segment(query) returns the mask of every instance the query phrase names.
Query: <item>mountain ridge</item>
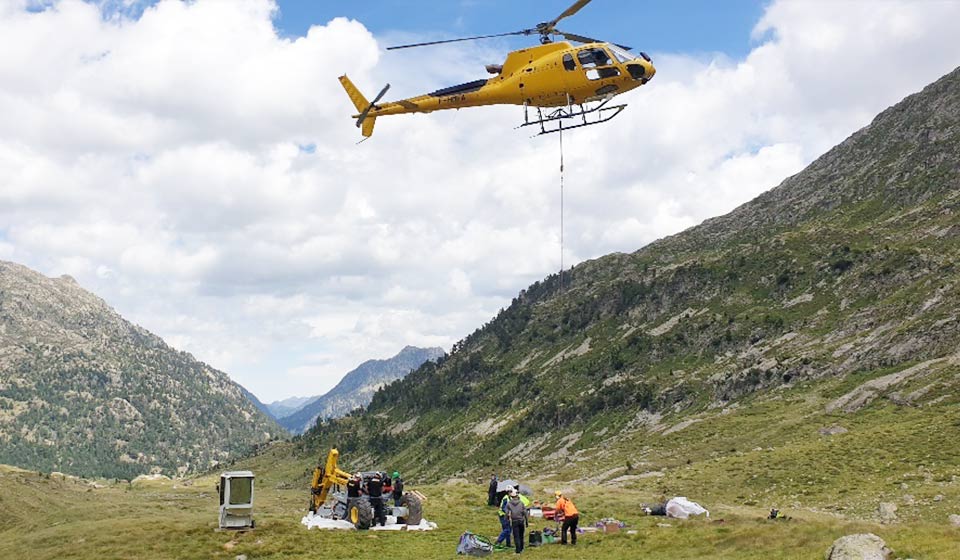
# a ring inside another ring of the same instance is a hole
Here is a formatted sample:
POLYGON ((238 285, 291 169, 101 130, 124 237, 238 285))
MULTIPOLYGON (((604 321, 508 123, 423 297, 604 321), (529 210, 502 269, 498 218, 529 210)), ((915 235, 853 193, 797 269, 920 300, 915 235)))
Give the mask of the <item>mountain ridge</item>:
POLYGON ((386 359, 372 359, 364 362, 346 374, 336 386, 326 393, 315 398, 293 413, 280 419, 280 424, 292 433, 299 434, 313 426, 319 418, 327 419, 343 416, 360 407, 366 406, 376 390, 387 384, 400 379, 427 361, 440 359, 447 354, 440 347, 422 348, 407 345, 395 355, 386 359))
POLYGON ((283 431, 246 398, 246 390, 229 379, 227 375, 166 344, 163 340, 120 316, 105 301, 83 288, 71 277, 48 278, 24 266, 0 260, 0 442, 0 462, 46 471, 57 470, 76 474, 127 478, 157 470, 173 475, 205 470, 218 462, 245 454, 251 447, 281 435, 283 431))

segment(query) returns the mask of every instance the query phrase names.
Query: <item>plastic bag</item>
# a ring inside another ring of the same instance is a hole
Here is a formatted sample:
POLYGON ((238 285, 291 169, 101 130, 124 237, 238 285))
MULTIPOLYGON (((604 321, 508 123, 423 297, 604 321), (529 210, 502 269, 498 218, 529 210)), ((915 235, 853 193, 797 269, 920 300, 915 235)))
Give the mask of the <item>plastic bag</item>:
POLYGON ((686 519, 692 515, 698 515, 705 514, 709 519, 709 511, 698 504, 689 500, 685 497, 675 497, 668 501, 666 505, 666 516, 679 519, 686 519))
POLYGON ((471 556, 486 556, 492 554, 494 549, 493 544, 483 537, 467 531, 461 535, 459 543, 457 547, 457 554, 463 554, 471 556))

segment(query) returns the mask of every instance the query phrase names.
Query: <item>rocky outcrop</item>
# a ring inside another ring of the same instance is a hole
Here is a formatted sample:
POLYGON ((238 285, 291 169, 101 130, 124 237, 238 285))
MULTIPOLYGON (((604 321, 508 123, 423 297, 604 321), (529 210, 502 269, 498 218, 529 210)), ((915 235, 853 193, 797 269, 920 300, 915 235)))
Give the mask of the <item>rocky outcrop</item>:
POLYGON ((825 560, 888 560, 892 557, 893 551, 887 547, 883 539, 871 533, 844 536, 836 540, 825 555, 825 560))

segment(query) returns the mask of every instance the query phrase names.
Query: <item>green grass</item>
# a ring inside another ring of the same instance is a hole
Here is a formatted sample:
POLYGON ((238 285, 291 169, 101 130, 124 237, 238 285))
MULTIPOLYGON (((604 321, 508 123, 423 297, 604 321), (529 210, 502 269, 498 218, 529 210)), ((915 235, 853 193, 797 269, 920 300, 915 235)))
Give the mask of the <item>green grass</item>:
MULTIPOLYGON (((255 510, 257 530, 242 532, 216 532, 217 506, 214 475, 193 479, 188 487, 180 480, 131 485, 99 482, 107 487, 95 489, 86 480, 63 480, 9 468, 0 469, 0 505, 7 520, 0 532, 0 558, 41 559, 233 558, 244 553, 249 559, 379 558, 411 559, 452 558, 460 533, 468 530, 494 538, 499 530, 494 510, 485 506, 484 482, 421 485, 416 488, 426 494, 425 517, 440 524, 438 530, 425 533, 368 532, 307 530, 300 524, 309 496, 304 472, 311 466, 293 460, 290 447, 282 445, 241 465, 254 469, 258 476, 255 510)), ((628 523, 627 531, 615 534, 590 533, 581 536, 577 548, 552 545, 526 551, 527 556, 555 559, 589 558, 599 560, 643 557, 760 559, 779 558, 818 558, 841 535, 869 531, 882 536, 901 558, 948 558, 955 553, 960 530, 946 524, 946 512, 957 505, 960 492, 954 480, 942 473, 928 484, 940 485, 944 506, 935 516, 919 516, 902 523, 883 525, 835 511, 817 512, 810 504, 824 505, 824 496, 816 495, 802 504, 755 500, 756 505, 744 506, 736 498, 751 492, 750 472, 770 463, 767 453, 752 452, 668 469, 666 479, 615 487, 573 483, 573 495, 582 513, 582 525, 590 525, 601 517, 615 517, 628 523), (682 521, 641 515, 638 504, 651 501, 665 488, 689 496, 711 510, 711 518, 682 521), (769 505, 779 505, 793 520, 773 522, 764 519, 769 505)), ((821 481, 831 476, 817 461, 800 459, 819 450, 799 447, 790 451, 770 477, 809 475, 821 481)), ((560 479, 534 481, 534 489, 541 498, 558 486, 572 486, 560 479)), ((924 473, 904 478, 923 500, 924 473)), ((534 527, 551 525, 535 519, 534 527)))

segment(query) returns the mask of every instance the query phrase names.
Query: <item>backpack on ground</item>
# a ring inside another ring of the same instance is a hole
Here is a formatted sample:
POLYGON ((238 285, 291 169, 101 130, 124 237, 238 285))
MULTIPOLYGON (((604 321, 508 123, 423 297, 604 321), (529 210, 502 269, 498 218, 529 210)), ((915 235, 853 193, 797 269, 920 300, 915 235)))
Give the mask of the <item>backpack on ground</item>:
POLYGON ((529 545, 533 547, 541 546, 543 543, 543 537, 541 531, 531 531, 529 534, 529 545))
POLYGON ((492 554, 494 548, 492 543, 487 539, 479 535, 466 531, 461 535, 459 543, 457 547, 457 555, 462 554, 472 556, 486 556, 492 554))

